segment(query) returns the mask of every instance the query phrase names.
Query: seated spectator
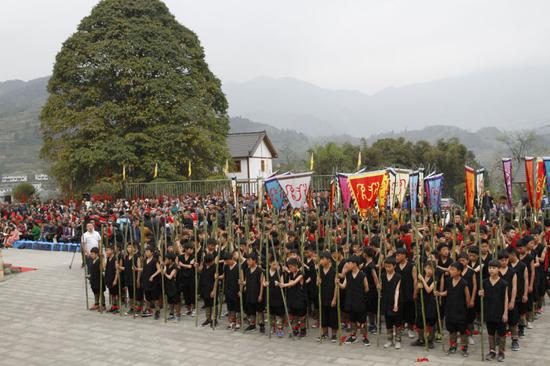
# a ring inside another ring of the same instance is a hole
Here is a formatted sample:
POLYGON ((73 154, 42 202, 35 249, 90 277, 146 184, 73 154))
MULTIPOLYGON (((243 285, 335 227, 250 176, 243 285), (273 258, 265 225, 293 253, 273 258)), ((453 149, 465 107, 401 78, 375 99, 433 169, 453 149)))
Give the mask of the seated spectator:
POLYGON ((41 226, 37 224, 32 224, 32 228, 30 231, 30 235, 33 241, 37 241, 40 240, 42 229, 41 231, 41 226))
POLYGON ((16 226, 17 225, 12 224, 10 227, 10 230, 8 235, 5 240, 4 246, 10 248, 8 247, 12 247, 14 243, 20 239, 20 233, 16 226))

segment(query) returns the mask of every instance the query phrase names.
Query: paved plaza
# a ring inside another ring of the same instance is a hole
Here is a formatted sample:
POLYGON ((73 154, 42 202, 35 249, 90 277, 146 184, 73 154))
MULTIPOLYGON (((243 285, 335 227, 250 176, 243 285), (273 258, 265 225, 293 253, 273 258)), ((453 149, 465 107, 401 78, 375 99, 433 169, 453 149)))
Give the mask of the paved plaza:
MULTIPOLYGON (((85 307, 84 282, 79 256, 75 260, 75 265, 69 270, 72 254, 40 251, 8 249, 3 251, 4 261, 19 266, 35 267, 39 270, 9 276, 0 285, 0 365, 160 365, 267 365, 271 366, 284 365, 409 365, 424 357, 428 358, 427 366, 443 364, 481 364, 479 345, 471 346, 469 359, 458 354, 451 356, 444 355, 439 344, 428 353, 419 348, 409 346, 409 339, 404 338, 404 347, 400 350, 386 350, 376 347, 376 336, 371 336, 372 346, 368 348, 359 343, 340 346, 329 343, 317 344, 317 329, 311 330, 307 338, 299 340, 268 338, 257 333, 245 334, 225 330, 224 319, 217 330, 196 328, 194 318, 185 318, 181 323, 166 323, 149 318, 143 319, 88 311, 85 307)), ((520 352, 507 352, 507 364, 549 365, 550 358, 550 308, 546 307, 546 312, 522 342, 520 352)))

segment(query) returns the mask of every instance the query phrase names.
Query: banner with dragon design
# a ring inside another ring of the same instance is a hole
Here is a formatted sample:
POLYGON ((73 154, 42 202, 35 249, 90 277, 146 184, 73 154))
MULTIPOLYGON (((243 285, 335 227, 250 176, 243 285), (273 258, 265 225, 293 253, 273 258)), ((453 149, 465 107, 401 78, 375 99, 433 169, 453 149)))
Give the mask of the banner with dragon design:
POLYGON ((292 208, 302 208, 306 203, 307 196, 309 191, 311 180, 312 172, 306 172, 304 173, 290 174, 282 176, 277 177, 278 182, 288 201, 292 208))
POLYGON ((387 172, 383 170, 376 171, 348 176, 348 185, 352 196, 358 210, 360 210, 363 215, 369 210, 375 207, 378 199, 380 198, 380 194, 387 194, 387 190, 384 186, 387 181, 387 172))

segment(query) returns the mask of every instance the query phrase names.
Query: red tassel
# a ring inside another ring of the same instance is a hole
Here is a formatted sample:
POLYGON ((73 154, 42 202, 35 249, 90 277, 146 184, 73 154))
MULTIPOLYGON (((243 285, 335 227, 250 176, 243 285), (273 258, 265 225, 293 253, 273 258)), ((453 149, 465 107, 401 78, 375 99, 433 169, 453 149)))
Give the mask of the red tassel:
POLYGON ((421 357, 423 358, 418 358, 417 357, 416 362, 429 362, 429 359, 425 357, 421 357))

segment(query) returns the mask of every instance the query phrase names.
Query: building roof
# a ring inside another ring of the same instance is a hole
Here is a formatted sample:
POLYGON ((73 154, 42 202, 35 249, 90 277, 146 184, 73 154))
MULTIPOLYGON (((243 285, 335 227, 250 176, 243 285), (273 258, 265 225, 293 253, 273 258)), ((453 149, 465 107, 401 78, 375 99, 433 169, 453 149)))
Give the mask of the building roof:
POLYGON ((227 137, 227 145, 232 158, 242 158, 251 157, 254 153, 262 141, 265 143, 272 157, 275 158, 278 156, 277 152, 267 135, 265 129, 264 131, 252 132, 230 133, 227 137))

